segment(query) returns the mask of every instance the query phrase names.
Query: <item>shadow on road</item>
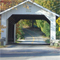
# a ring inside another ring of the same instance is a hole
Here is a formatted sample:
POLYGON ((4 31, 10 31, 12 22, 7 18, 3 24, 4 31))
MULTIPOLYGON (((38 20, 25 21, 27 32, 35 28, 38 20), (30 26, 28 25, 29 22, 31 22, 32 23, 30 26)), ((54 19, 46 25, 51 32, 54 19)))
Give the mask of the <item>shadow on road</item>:
MULTIPOLYGON (((1 56, 0 57, 25 57, 38 56, 60 56, 60 51, 56 50, 49 49, 51 50, 47 49, 11 49, 13 50, 9 49, 11 50, 1 50, 1 56)), ((31 47, 31 46, 30 45, 30 47, 31 47)))

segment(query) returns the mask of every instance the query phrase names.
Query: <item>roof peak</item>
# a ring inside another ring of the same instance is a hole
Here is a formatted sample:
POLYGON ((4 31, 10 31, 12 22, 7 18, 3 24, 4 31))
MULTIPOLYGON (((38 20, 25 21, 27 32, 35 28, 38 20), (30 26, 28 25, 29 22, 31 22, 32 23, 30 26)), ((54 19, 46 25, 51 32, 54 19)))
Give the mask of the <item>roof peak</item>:
POLYGON ((19 4, 8 9, 2 12, 0 12, 0 15, 4 13, 13 9, 14 8, 18 7, 18 6, 23 4, 29 1, 31 3, 45 10, 46 11, 47 11, 59 17, 59 15, 53 12, 48 9, 43 7, 43 6, 36 4, 38 3, 33 2, 30 0, 24 0, 26 1, 22 2, 19 4))

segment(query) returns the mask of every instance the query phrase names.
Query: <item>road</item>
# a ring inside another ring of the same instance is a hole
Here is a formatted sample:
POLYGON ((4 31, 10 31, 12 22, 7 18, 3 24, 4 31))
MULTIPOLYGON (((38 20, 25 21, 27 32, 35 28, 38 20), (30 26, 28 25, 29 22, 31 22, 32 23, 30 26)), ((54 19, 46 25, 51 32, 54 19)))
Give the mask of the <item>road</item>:
POLYGON ((55 49, 48 46, 43 46, 45 45, 41 46, 43 45, 10 45, 6 48, 1 48, 0 51, 0 60, 38 60, 36 59, 41 60, 60 60, 60 50, 55 49))
POLYGON ((41 36, 37 33, 34 31, 32 31, 28 29, 24 29, 25 35, 25 40, 23 42, 19 43, 21 45, 9 45, 5 48, 0 48, 0 60, 60 60, 60 50, 52 48, 48 45, 40 45, 42 44, 46 44, 44 40, 46 39, 41 37, 43 36, 41 36), (24 44, 26 45, 23 45, 24 44), (36 45, 35 46, 35 44, 36 44, 36 45))
POLYGON ((22 41, 20 44, 47 44, 45 41, 46 38, 43 38, 41 34, 40 34, 35 31, 34 31, 27 29, 23 29, 23 30, 25 34, 24 38, 25 36, 25 40, 19 40, 22 41))

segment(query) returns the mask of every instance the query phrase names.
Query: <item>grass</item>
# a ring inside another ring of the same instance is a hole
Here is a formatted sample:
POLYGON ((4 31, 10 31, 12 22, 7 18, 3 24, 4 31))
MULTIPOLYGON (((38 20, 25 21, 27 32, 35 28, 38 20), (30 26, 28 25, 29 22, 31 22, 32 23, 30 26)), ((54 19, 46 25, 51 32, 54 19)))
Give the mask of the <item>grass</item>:
POLYGON ((15 43, 19 43, 23 41, 21 40, 25 40, 23 39, 25 38, 21 39, 20 40, 22 41, 17 41, 19 40, 16 41, 15 42, 15 43))
POLYGON ((49 46, 52 48, 60 49, 60 46, 49 46))
POLYGON ((15 43, 20 43, 20 41, 15 41, 15 43))
POLYGON ((7 46, 2 46, 0 41, 0 48, 3 48, 7 46))
POLYGON ((3 48, 7 46, 1 46, 0 44, 0 48, 3 48))
POLYGON ((50 39, 48 39, 44 41, 47 43, 50 44, 50 39))

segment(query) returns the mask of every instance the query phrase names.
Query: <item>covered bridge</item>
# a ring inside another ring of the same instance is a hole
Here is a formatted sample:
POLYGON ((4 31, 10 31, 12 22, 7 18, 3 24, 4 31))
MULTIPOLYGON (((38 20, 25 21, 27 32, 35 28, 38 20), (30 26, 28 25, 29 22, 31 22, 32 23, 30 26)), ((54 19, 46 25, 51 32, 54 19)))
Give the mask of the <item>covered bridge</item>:
POLYGON ((43 19, 49 22, 50 24, 50 41, 52 41, 52 42, 56 40, 56 20, 59 16, 59 15, 47 9, 42 6, 39 5, 34 2, 31 1, 31 0, 27 0, 21 3, 6 10, 2 12, 0 12, 1 18, 1 25, 6 26, 6 28, 2 28, 2 30, 5 32, 1 32, 1 38, 4 38, 2 37, 6 38, 6 43, 10 43, 15 42, 16 38, 16 23, 21 19, 43 19))

